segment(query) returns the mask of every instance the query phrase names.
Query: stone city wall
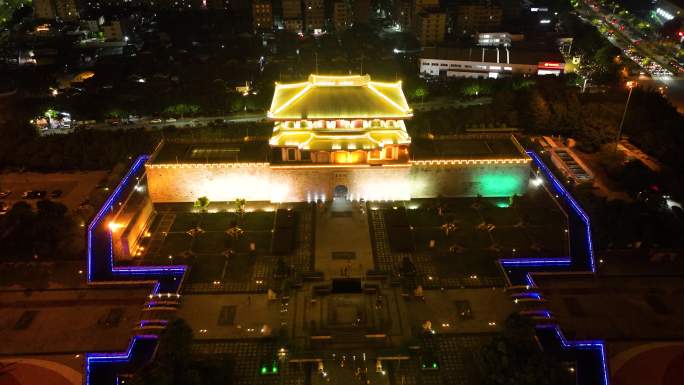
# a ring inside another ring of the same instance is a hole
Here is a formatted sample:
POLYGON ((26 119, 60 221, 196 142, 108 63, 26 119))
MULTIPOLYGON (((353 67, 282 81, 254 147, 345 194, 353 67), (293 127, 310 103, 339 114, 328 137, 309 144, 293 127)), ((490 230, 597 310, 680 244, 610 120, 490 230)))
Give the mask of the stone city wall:
POLYGON ((333 196, 337 186, 345 186, 349 199, 382 200, 407 200, 411 198, 427 198, 440 196, 509 196, 513 194, 522 194, 526 191, 529 174, 529 162, 515 164, 463 165, 425 164, 355 167, 273 166, 264 163, 238 166, 224 165, 147 165, 148 191, 153 202, 191 202, 202 196, 206 196, 212 201, 230 201, 240 197, 252 201, 293 202, 314 201, 321 199, 330 200, 333 196))
POLYGON ((438 196, 453 197, 470 197, 480 195, 488 197, 510 196, 515 194, 522 195, 527 191, 530 172, 530 162, 522 163, 500 164, 457 164, 453 165, 435 164, 413 164, 410 175, 411 198, 429 198, 438 196))

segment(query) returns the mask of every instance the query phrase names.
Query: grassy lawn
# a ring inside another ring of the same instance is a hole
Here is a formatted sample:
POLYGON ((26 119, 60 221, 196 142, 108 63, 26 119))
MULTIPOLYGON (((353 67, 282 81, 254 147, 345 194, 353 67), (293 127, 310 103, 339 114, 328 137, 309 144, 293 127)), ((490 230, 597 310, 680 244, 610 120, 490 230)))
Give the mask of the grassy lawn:
POLYGON ((425 227, 438 227, 442 225, 442 218, 439 217, 434 210, 427 209, 417 209, 413 210, 407 210, 407 217, 409 222, 414 228, 425 227))
POLYGON ((197 254, 219 254, 227 249, 228 249, 228 240, 229 236, 223 232, 206 232, 197 236, 193 244, 192 251, 197 254))
POLYGON ((237 216, 233 214, 229 213, 202 213, 201 218, 200 227, 204 230, 210 232, 216 231, 219 232, 225 232, 231 226, 232 222, 237 221, 237 216))
POLYGON ((242 282, 246 282, 252 278, 255 261, 255 257, 245 253, 239 253, 234 255, 229 259, 224 279, 227 281, 242 282))
POLYGON ((169 233, 166 237, 164 241, 158 254, 162 256, 172 255, 176 255, 182 252, 190 249, 193 240, 191 236, 183 232, 179 233, 169 233))
POLYGON ((504 255, 515 248, 517 252, 521 252, 526 249, 529 249, 532 242, 524 229, 512 227, 498 227, 491 232, 496 242, 501 249, 504 255))
POLYGON ((172 232, 185 232, 195 227, 199 224, 200 218, 199 214, 193 213, 177 213, 174 222, 171 227, 169 231, 172 232))
POLYGON ((474 227, 465 227, 456 231, 454 235, 455 244, 457 244, 465 248, 466 251, 486 249, 491 246, 491 241, 489 235, 486 231, 478 230, 474 227))
POLYGON ((236 252, 241 253, 250 253, 250 245, 253 241, 255 244, 255 251, 260 254, 270 254, 272 233, 271 231, 262 231, 258 232, 254 231, 244 233, 241 237, 236 239, 227 236, 227 245, 236 252))
POLYGON ((499 275, 496 260, 500 258, 542 256, 559 256, 567 254, 567 242, 564 230, 567 226, 565 217, 546 192, 535 191, 531 194, 519 198, 514 206, 508 206, 510 200, 501 198, 491 199, 481 199, 476 206, 476 198, 466 198, 416 201, 422 205, 416 209, 406 210, 407 217, 412 229, 416 252, 430 255, 437 271, 444 276, 459 276, 475 274, 488 275, 499 275), (455 223, 457 228, 446 237, 441 225, 450 222, 455 223), (490 231, 477 228, 482 223, 493 224, 494 228, 490 231), (437 207, 443 207, 443 215, 439 217, 437 207), (430 240, 435 240, 435 248, 429 248, 430 240), (456 248, 455 252, 449 251, 452 246, 456 248))
POLYGON ((191 270, 190 276, 188 278, 190 283, 202 283, 213 282, 221 279, 221 275, 223 270, 224 264, 226 260, 224 256, 220 255, 204 255, 196 258, 191 270))
POLYGON ((481 208, 480 211, 481 216, 485 219, 486 222, 495 224, 497 226, 513 226, 521 220, 515 209, 509 207, 507 208, 494 207, 487 205, 481 208))
POLYGON ((432 261, 440 275, 444 277, 456 277, 469 276, 473 274, 485 276, 499 275, 499 270, 496 263, 497 257, 486 251, 481 250, 479 251, 467 251, 460 254, 444 253, 438 254, 433 257, 432 261))
POLYGON ((247 231, 262 231, 274 229, 273 228, 275 216, 275 212, 253 212, 251 213, 246 213, 242 220, 242 228, 247 231))

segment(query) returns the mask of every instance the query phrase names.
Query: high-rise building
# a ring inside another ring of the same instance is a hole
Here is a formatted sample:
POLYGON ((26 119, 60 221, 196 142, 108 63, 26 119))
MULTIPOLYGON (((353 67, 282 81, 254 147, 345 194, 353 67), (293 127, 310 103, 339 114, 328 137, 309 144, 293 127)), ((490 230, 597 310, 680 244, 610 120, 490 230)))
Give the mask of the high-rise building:
POLYGON ((417 27, 419 15, 424 11, 437 9, 440 7, 439 0, 409 0, 409 16, 409 22, 407 26, 415 32, 417 27))
POLYGON ((56 15, 55 9, 52 0, 34 0, 33 2, 34 18, 39 19, 55 19, 56 15))
POLYGON ((273 9, 271 1, 267 0, 254 0, 252 3, 252 23, 254 31, 261 30, 271 30, 273 26, 273 14, 272 9, 273 9))
POLYGON ((78 19, 79 15, 75 0, 36 0, 33 2, 34 12, 34 17, 38 19, 53 19, 58 18, 69 21, 78 19))
POLYGON ((371 0, 353 0, 353 17, 354 23, 361 24, 368 24, 370 20, 371 12, 371 0))
POLYGON ((230 1, 228 0, 206 0, 205 5, 207 9, 212 10, 228 10, 230 5, 230 1))
POLYGON ((302 31, 303 27, 302 16, 302 4, 301 0, 282 0, 282 16, 284 27, 287 31, 293 32, 297 33, 302 31))
POLYGON ((336 31, 342 31, 346 29, 351 26, 352 22, 352 13, 350 5, 346 0, 339 0, 334 2, 333 7, 333 23, 336 31))
POLYGON ((78 9, 76 4, 76 0, 54 0, 55 5, 56 13, 58 17, 64 20, 77 20, 79 17, 78 9))
POLYGON ((446 13, 436 9, 431 10, 427 9, 420 12, 417 16, 414 30, 418 39, 423 46, 436 44, 444 41, 446 30, 446 13))
POLYGON ((325 6, 323 0, 304 0, 304 12, 306 27, 306 31, 312 31, 316 29, 323 29, 325 24, 325 6))
POLYGON ((485 32, 492 31, 500 28, 502 20, 503 12, 501 7, 493 5, 486 3, 488 4, 480 4, 460 5, 456 7, 456 27, 457 31, 475 32, 473 31, 485 32))
POLYGON ((405 31, 410 30, 411 26, 411 22, 412 8, 411 0, 396 0, 394 3, 393 20, 405 31))
POLYGON ((114 20, 109 22, 102 25, 101 27, 104 37, 106 41, 114 41, 119 42, 124 41, 124 36, 121 24, 119 20, 114 20))

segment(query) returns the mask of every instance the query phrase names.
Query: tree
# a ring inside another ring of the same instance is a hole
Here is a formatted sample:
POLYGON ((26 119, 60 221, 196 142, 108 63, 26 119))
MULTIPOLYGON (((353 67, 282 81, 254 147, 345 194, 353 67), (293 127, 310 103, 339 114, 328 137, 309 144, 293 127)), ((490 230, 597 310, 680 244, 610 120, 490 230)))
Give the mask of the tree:
POLYGON ((429 93, 426 87, 419 87, 414 91, 414 95, 417 100, 419 98, 421 101, 421 105, 424 101, 424 99, 429 93))
POLYGON ((237 198, 233 203, 235 207, 235 211, 237 215, 240 219, 244 217, 246 200, 241 198, 237 198))
POLYGON ((184 320, 180 319, 176 319, 168 324, 167 328, 160 339, 155 359, 141 370, 134 379, 134 385, 203 385, 200 374, 192 367, 192 361, 191 348, 193 337, 192 330, 184 320))
POLYGON ((497 385, 555 385, 574 384, 574 377, 561 367, 559 358, 553 356, 548 352, 541 352, 535 341, 535 332, 534 327, 530 320, 514 314, 507 319, 500 334, 494 337, 491 342, 483 347, 481 352, 486 380, 486 384, 497 385))
POLYGON ((198 209, 199 209, 200 212, 206 212, 210 202, 209 198, 205 196, 201 196, 195 201, 193 206, 198 209))
POLYGON ((165 115, 178 116, 182 119, 186 115, 190 115, 198 113, 200 111, 200 107, 195 104, 188 104, 180 103, 182 104, 177 104, 167 107, 164 111, 165 115))
POLYGON ((538 90, 533 90, 530 95, 529 102, 529 113, 530 119, 528 123, 530 127, 537 132, 549 131, 549 125, 551 121, 551 113, 547 102, 538 90))

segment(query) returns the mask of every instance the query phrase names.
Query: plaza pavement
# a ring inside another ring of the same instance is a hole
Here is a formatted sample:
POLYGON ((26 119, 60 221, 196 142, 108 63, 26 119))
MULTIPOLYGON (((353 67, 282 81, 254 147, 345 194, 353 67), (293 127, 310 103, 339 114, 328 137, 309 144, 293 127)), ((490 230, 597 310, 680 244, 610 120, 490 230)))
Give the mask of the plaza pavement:
POLYGON ((373 255, 367 213, 359 205, 349 201, 336 199, 331 203, 327 203, 325 207, 317 209, 316 223, 315 269, 324 273, 325 279, 330 279, 344 276, 360 278, 364 276, 366 271, 373 267, 373 255), (333 259, 333 252, 346 252, 356 254, 354 259, 333 259))

